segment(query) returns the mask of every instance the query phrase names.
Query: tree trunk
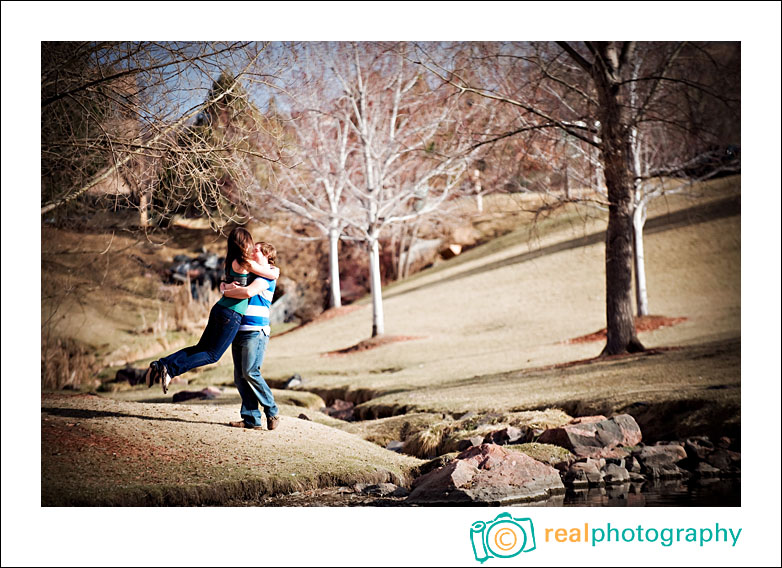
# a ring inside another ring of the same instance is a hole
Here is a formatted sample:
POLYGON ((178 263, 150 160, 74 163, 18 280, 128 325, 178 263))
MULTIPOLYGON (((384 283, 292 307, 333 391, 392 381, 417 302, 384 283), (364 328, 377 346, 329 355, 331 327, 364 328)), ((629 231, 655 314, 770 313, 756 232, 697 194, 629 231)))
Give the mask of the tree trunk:
POLYGON ((417 235, 421 222, 420 218, 415 221, 412 229, 410 237, 408 241, 407 254, 406 254, 403 272, 403 278, 407 278, 409 276, 412 259, 411 255, 414 246, 417 239, 417 235))
POLYGON ((636 292, 637 315, 640 317, 649 315, 645 270, 644 248, 643 239, 643 229, 646 218, 645 206, 639 203, 636 207, 633 216, 634 238, 634 260, 636 292))
POLYGON ((148 196, 146 191, 142 190, 139 195, 139 224, 142 229, 148 228, 148 196))
MULTIPOLYGON (((649 315, 646 283, 643 233, 643 229, 646 219, 646 203, 643 198, 643 186, 641 180, 642 169, 641 162, 641 150, 638 129, 634 126, 630 131, 633 173, 634 181, 634 203, 633 220, 634 236, 633 240, 634 250, 634 266, 636 301, 636 313, 638 317, 649 315)), ((634 107, 637 103, 637 93, 633 85, 631 89, 631 102, 634 107)), ((636 65, 633 76, 637 78, 638 73, 636 65)))
POLYGON ((618 84, 605 73, 597 72, 595 78, 599 100, 601 148, 604 167, 604 173, 609 203, 609 217, 606 235, 606 298, 607 342, 602 355, 610 355, 645 350, 636 335, 632 306, 633 223, 632 219, 634 186, 631 173, 630 154, 630 133, 622 118, 622 108, 618 99, 618 84))
POLYGON ((339 232, 334 228, 329 229, 329 261, 330 279, 331 297, 330 301, 331 307, 341 307, 341 291, 339 273, 338 246, 339 238, 339 232))
POLYGON ((483 213, 483 205, 482 188, 480 180, 480 171, 475 169, 475 185, 474 189, 476 196, 476 206, 479 213, 483 213))
POLYGON ((372 338, 384 334, 384 321, 380 273, 379 250, 379 245, 376 238, 371 240, 369 253, 370 261, 370 288, 372 300, 373 312, 373 321, 372 338))

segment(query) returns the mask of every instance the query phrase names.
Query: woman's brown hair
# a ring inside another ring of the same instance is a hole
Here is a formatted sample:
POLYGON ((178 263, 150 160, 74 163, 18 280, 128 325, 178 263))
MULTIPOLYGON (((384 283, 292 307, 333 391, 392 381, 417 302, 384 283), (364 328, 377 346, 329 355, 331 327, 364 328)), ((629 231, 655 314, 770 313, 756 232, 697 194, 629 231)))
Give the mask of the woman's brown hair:
POLYGON ((245 229, 241 227, 235 227, 228 236, 227 251, 225 265, 225 274, 228 275, 234 260, 246 270, 249 270, 248 261, 253 258, 254 246, 251 234, 245 229))

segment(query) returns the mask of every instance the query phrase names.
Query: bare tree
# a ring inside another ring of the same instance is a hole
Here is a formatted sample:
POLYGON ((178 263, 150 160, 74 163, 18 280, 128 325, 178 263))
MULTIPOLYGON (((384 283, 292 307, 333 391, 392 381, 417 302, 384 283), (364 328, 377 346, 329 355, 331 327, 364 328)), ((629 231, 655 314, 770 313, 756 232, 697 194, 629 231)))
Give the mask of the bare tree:
MULTIPOLYGON (((56 214, 67 218, 66 206, 85 205, 97 199, 112 199, 114 207, 138 207, 140 224, 145 226, 150 209, 162 218, 182 203, 182 194, 168 194, 164 200, 152 203, 152 194, 165 168, 171 171, 187 171, 200 182, 188 184, 187 197, 209 216, 231 214, 218 205, 224 202, 220 184, 211 183, 202 174, 206 165, 221 169, 240 186, 250 182, 237 159, 239 151, 245 156, 255 151, 247 146, 240 148, 237 137, 217 139, 194 127, 199 116, 215 106, 234 107, 240 82, 261 75, 272 76, 268 45, 243 42, 43 42, 42 47, 41 101, 42 124, 42 215, 56 214), (214 89, 215 78, 227 69, 238 69, 224 89, 214 89)), ((276 159, 256 151, 260 159, 276 159)))
MULTIPOLYGON (((606 355, 643 350, 636 335, 632 310, 632 289, 635 197, 637 176, 633 164, 633 131, 644 121, 664 124, 671 117, 651 112, 677 92, 691 90, 729 103, 730 98, 704 81, 694 80, 673 71, 682 47, 666 51, 634 76, 633 65, 639 52, 636 42, 588 42, 577 45, 562 41, 555 44, 483 44, 481 57, 472 60, 486 71, 472 74, 479 79, 469 80, 451 71, 446 58, 433 56, 433 50, 420 49, 418 62, 461 92, 471 92, 519 109, 519 120, 515 127, 497 138, 554 130, 561 131, 582 147, 592 147, 599 152, 598 178, 605 182, 608 210, 608 227, 606 235, 606 300, 607 342, 602 354, 606 355), (632 102, 632 87, 635 83, 643 85, 643 94, 636 90, 637 101, 632 102), (497 80, 497 76, 509 78, 514 84, 497 80)), ((699 124, 688 129, 697 138, 703 133, 699 124)), ((693 56, 704 53, 695 48, 691 51, 693 56)))
POLYGON ((278 169, 278 182, 273 192, 273 204, 304 219, 319 230, 329 242, 330 307, 342 306, 339 275, 339 242, 346 226, 346 201, 343 195, 353 167, 351 154, 356 150, 348 126, 338 118, 321 111, 309 109, 298 116, 289 123, 296 136, 295 149, 289 155, 294 167, 278 169))
POLYGON ((359 44, 353 43, 329 47, 332 71, 342 87, 336 113, 349 129, 357 144, 356 157, 361 169, 347 178, 348 199, 358 207, 348 209, 357 213, 345 219, 347 225, 368 246, 370 263, 370 285, 373 307, 373 337, 385 333, 381 289, 379 240, 384 229, 394 224, 407 222, 437 210, 459 183, 473 153, 475 140, 466 132, 463 120, 469 115, 459 97, 446 95, 437 83, 430 84, 405 57, 406 45, 359 44))

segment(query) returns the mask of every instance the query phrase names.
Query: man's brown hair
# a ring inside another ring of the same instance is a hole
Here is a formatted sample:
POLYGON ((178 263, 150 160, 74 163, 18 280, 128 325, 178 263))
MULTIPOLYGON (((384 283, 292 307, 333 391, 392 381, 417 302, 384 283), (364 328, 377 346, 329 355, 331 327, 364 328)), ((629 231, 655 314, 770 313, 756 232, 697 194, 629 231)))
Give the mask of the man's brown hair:
POLYGON ((267 258, 270 265, 276 266, 277 258, 277 252, 275 248, 271 243, 265 242, 260 242, 260 250, 261 254, 267 258))

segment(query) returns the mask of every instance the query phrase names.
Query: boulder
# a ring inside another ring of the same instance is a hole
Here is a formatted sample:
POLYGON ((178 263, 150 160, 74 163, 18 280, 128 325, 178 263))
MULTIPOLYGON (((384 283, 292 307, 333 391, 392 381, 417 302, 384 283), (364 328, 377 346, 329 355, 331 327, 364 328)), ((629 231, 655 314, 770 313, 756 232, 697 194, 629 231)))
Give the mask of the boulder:
POLYGON ((688 458, 694 461, 700 461, 705 459, 714 450, 714 446, 707 437, 697 437, 695 438, 688 438, 685 442, 684 447, 688 458))
POLYGON ((609 485, 627 483, 630 479, 630 474, 626 468, 612 463, 607 463, 605 467, 602 469, 603 479, 605 483, 609 485))
POLYGON ((457 455, 451 462, 416 479, 413 484, 413 489, 408 499, 409 503, 438 504, 478 503, 495 505, 544 499, 554 494, 563 493, 564 489, 559 473, 553 468, 537 461, 522 453, 508 450, 495 444, 483 444, 468 449, 457 455))
POLYGON ((705 478, 720 477, 721 471, 705 462, 699 462, 695 467, 693 471, 695 476, 701 478, 705 478))
POLYGON ((642 438, 640 428, 631 415, 623 414, 606 420, 566 425, 562 427, 549 429, 542 433, 537 442, 552 444, 566 448, 579 457, 622 457, 627 454, 619 446, 634 446, 640 443, 642 438))
POLYGON ((403 441, 393 440, 387 444, 385 448, 388 450, 393 451, 398 453, 401 452, 404 445, 403 441))
POLYGON ((736 452, 721 448, 720 448, 709 454, 705 461, 713 467, 718 469, 722 473, 726 475, 736 475, 740 473, 741 469, 741 454, 736 452))
POLYGON ((680 479, 688 476, 687 472, 676 465, 687 458, 687 454, 683 446, 678 444, 668 444, 666 445, 646 446, 633 452, 633 456, 637 459, 641 466, 641 473, 647 477, 653 479, 680 479))
POLYGON ((563 476, 564 483, 570 487, 574 488, 599 487, 604 485, 603 475, 600 470, 599 462, 588 458, 586 461, 580 461, 572 464, 563 476))

